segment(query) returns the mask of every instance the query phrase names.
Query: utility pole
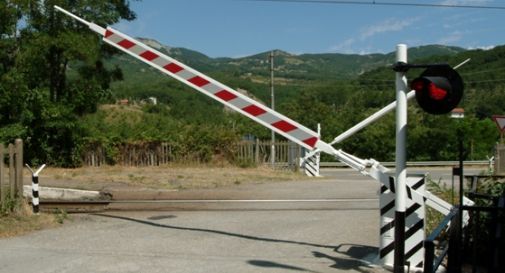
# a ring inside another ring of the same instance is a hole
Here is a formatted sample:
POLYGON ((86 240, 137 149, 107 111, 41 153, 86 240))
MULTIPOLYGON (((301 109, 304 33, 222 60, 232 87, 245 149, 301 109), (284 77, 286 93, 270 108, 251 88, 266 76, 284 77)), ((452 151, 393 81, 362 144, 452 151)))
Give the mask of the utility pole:
MULTIPOLYGON (((269 56, 270 68, 270 75, 271 79, 270 82, 271 102, 271 109, 275 111, 275 104, 274 83, 274 51, 271 51, 269 56)), ((271 134, 271 161, 272 169, 275 165, 275 154, 276 156, 275 149, 275 133, 272 129, 271 134)))

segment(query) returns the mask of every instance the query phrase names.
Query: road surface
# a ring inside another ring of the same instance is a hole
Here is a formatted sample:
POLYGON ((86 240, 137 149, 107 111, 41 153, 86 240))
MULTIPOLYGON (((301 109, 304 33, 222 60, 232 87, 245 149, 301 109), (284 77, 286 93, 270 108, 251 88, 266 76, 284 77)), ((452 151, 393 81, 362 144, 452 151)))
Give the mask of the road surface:
POLYGON ((63 272, 83 273, 94 272, 217 272, 221 273, 274 272, 386 272, 373 264, 377 251, 379 235, 378 183, 349 169, 323 170, 324 179, 309 179, 302 181, 236 186, 228 188, 165 193, 175 202, 155 203, 146 211, 117 211, 86 215, 78 215, 59 228, 40 231, 24 236, 0 240, 0 272, 11 273, 38 272, 50 273, 63 272))

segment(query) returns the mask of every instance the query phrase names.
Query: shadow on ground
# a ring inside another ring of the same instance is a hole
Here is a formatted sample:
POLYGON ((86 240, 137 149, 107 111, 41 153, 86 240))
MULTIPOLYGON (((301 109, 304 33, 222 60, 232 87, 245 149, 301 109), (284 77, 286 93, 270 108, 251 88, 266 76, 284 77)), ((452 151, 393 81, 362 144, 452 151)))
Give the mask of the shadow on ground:
POLYGON ((336 255, 330 255, 317 251, 312 252, 315 257, 327 259, 335 263, 331 267, 336 269, 343 270, 355 270, 361 272, 373 272, 377 271, 378 267, 373 263, 378 252, 378 248, 369 246, 361 245, 343 244, 335 248, 336 255))
MULTIPOLYGON (((121 216, 106 214, 92 214, 96 216, 118 219, 129 221, 161 228, 198 232, 202 232, 253 240, 266 242, 291 244, 316 247, 328 250, 336 255, 331 255, 318 251, 312 251, 313 257, 327 259, 335 263, 329 267, 341 270, 355 270, 359 272, 367 273, 376 271, 377 267, 373 265, 373 258, 378 252, 378 248, 369 246, 348 244, 342 244, 337 246, 331 245, 325 245, 307 242, 278 239, 261 237, 210 229, 196 228, 162 224, 149 221, 121 216)), ((274 261, 258 260, 249 260, 247 263, 254 266, 265 268, 275 268, 284 269, 292 271, 320 273, 319 272, 300 267, 283 264, 274 261)), ((176 217, 172 215, 149 217, 150 220, 158 220, 176 217)))
POLYGON ((291 271, 308 272, 319 273, 319 272, 299 267, 288 265, 270 261, 262 260, 249 260, 247 263, 254 266, 265 268, 272 268, 285 269, 291 271))
POLYGON ((170 229, 190 231, 199 232, 203 232, 215 234, 226 236, 236 237, 244 239, 254 240, 267 242, 278 243, 283 243, 299 245, 311 246, 321 248, 327 248, 332 249, 337 247, 337 246, 317 244, 308 242, 304 242, 287 240, 268 238, 261 237, 229 232, 216 230, 197 228, 186 227, 171 225, 162 224, 139 219, 132 218, 107 214, 94 214, 92 215, 103 217, 125 220, 148 225, 157 227, 170 229))

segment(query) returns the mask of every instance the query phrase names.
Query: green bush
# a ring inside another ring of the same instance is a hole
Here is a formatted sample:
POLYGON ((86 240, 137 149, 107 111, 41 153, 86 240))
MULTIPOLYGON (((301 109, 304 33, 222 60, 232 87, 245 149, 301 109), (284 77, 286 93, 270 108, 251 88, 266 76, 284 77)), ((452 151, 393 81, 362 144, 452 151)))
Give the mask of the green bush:
POLYGON ((15 212, 20 208, 23 201, 23 199, 21 198, 11 198, 10 194, 4 189, 3 188, 2 193, 3 195, 4 193, 4 202, 0 204, 0 217, 9 215, 15 212))

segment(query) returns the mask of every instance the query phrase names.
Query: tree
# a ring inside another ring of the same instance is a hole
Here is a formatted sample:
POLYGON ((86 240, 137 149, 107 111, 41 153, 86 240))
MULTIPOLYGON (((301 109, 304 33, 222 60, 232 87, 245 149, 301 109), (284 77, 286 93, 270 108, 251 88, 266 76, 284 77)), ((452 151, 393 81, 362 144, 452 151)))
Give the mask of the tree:
POLYGON ((81 131, 76 121, 80 115, 95 111, 97 103, 108 94, 110 81, 122 78, 119 68, 108 70, 103 63, 103 59, 114 53, 110 47, 102 46, 97 35, 93 34, 85 27, 55 11, 53 6, 58 5, 101 25, 109 25, 122 20, 135 20, 135 14, 129 7, 129 0, 119 0, 98 1, 90 0, 48 0, 44 1, 32 0, 27 1, 8 0, 0 3, 0 45, 1 49, 0 58, 0 127, 7 130, 0 135, 2 141, 9 141, 15 137, 21 137, 25 139, 27 153, 26 158, 31 161, 36 159, 48 163, 71 166, 78 163, 77 156, 81 131))

